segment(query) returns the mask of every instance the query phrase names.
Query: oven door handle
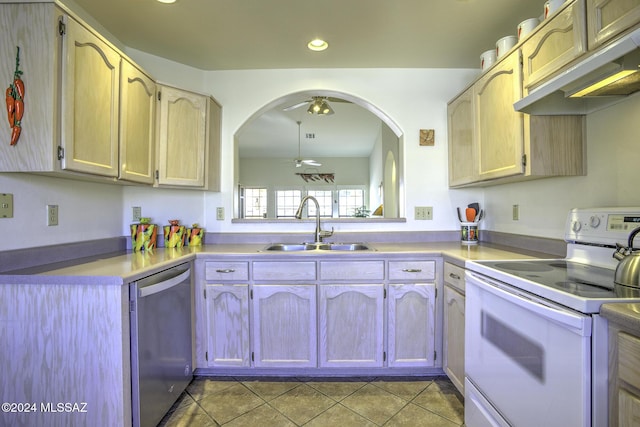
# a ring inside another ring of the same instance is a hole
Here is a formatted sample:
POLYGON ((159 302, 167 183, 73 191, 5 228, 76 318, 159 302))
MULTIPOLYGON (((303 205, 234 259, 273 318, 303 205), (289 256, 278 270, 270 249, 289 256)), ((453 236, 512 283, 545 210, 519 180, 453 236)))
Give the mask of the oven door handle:
POLYGON ((569 329, 581 336, 591 336, 591 322, 587 322, 587 317, 575 314, 568 311, 548 305, 531 297, 511 289, 507 290, 501 284, 484 277, 481 278, 471 272, 467 272, 467 278, 469 282, 476 285, 482 289, 514 304, 530 311, 569 329))

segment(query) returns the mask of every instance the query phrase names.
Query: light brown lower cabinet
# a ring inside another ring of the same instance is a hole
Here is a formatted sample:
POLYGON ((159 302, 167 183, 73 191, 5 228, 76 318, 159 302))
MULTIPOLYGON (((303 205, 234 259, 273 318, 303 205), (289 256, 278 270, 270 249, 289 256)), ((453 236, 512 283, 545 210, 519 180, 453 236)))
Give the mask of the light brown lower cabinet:
POLYGON ((299 369, 309 374, 316 372, 334 373, 336 369, 403 369, 410 374, 426 368, 436 370, 441 366, 441 357, 438 353, 441 343, 441 310, 436 302, 437 289, 442 286, 440 273, 442 261, 438 258, 406 260, 365 259, 347 261, 306 257, 289 260, 264 258, 250 260, 237 258, 196 260, 196 361, 198 368, 215 372, 255 370, 269 371, 299 369))
POLYGON ((449 263, 445 263, 444 290, 444 312, 443 335, 443 369, 452 382, 461 393, 464 394, 464 368, 465 312, 465 304, 464 269, 449 263))
POLYGON ((640 337, 628 333, 618 329, 614 325, 609 328, 610 334, 609 338, 611 353, 610 352, 609 400, 610 406, 609 410, 610 426, 629 427, 640 425, 640 363, 640 337))
POLYGON ((253 353, 252 358, 255 367, 317 367, 316 310, 316 286, 312 284, 281 284, 265 285, 261 284, 253 286, 252 308, 253 312, 252 332, 253 338, 253 353))

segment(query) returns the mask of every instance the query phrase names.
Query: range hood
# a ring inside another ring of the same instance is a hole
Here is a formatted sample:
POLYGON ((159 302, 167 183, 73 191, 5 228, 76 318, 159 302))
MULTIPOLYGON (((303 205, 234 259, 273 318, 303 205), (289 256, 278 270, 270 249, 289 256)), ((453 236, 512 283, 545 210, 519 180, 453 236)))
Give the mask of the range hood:
POLYGON ((532 91, 528 95, 514 104, 514 110, 535 115, 572 114, 585 114, 605 107, 621 100, 633 93, 640 90, 640 28, 592 53, 586 58, 532 91))

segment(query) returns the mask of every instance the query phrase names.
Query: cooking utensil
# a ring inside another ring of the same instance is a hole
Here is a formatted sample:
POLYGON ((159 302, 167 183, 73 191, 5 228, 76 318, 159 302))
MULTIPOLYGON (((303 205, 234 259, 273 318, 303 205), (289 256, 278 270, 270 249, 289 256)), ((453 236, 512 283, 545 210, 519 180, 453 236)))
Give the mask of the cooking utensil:
POLYGON ((633 246, 633 241, 637 234, 640 233, 640 226, 631 232, 628 239, 628 247, 624 247, 616 243, 617 249, 615 253, 614 251, 613 257, 619 261, 619 263, 616 269, 614 282, 617 284, 630 287, 640 287, 640 250, 634 249, 633 246))
POLYGON ((465 211, 467 222, 474 222, 476 215, 476 211, 474 208, 468 207, 465 211))
POLYGON ((472 208, 476 210, 476 214, 477 213, 481 210, 480 209, 479 203, 475 202, 473 203, 471 203, 467 206, 470 208, 472 208))
POLYGON ((457 207, 457 211, 458 217, 460 222, 464 222, 463 218, 462 217, 461 212, 459 207, 457 207))
POLYGON ((478 222, 482 220, 484 216, 484 211, 482 208, 479 212, 479 213, 475 222, 478 222))

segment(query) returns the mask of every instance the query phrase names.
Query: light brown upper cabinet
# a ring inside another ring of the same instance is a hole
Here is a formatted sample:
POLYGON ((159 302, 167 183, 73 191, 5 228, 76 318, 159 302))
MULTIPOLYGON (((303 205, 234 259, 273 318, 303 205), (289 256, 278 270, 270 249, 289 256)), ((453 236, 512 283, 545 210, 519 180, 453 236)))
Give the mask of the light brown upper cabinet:
POLYGON ((492 185, 506 182, 555 176, 582 175, 584 168, 584 116, 567 115, 549 116, 532 116, 514 111, 513 105, 522 95, 522 66, 519 49, 515 49, 491 68, 449 104, 449 177, 450 187, 459 187, 473 185, 492 185), (468 109, 474 111, 470 116, 468 109), (472 100, 467 99, 472 93, 472 100))
POLYGON ((585 19, 585 8, 583 0, 574 0, 564 4, 552 17, 542 23, 540 28, 522 43, 521 48, 523 60, 524 95, 526 95, 538 85, 566 65, 586 52, 585 19))
POLYGON ((474 119, 473 96, 473 88, 469 88, 462 93, 448 104, 447 112, 448 116, 449 164, 449 184, 451 187, 470 183, 477 179, 474 150, 474 119))
POLYGON ((220 128, 221 108, 211 97, 162 84, 159 88, 159 105, 157 117, 158 147, 158 161, 157 186, 163 186, 205 189, 219 191, 220 157, 220 128))
POLYGON ((61 108, 62 117, 61 130, 61 146, 64 151, 61 156, 61 168, 69 170, 116 178, 119 173, 118 154, 119 122, 120 54, 86 27, 71 17, 67 15, 61 23, 64 27, 62 50, 62 74, 63 78, 61 108))
POLYGON ((520 65, 519 50, 511 53, 476 82, 473 90, 475 110, 475 122, 477 154, 476 162, 478 180, 484 180, 510 176, 524 173, 524 125, 523 114, 514 112, 513 105, 521 96, 522 69, 520 65))
POLYGON ((158 102, 157 85, 151 77, 108 41, 60 3, 0 3, 0 23, 5 30, 0 41, 0 68, 14 72, 18 46, 20 66, 26 86, 21 134, 17 144, 10 146, 11 129, 7 120, 0 121, 0 172, 44 172, 73 178, 115 182, 120 181, 152 185, 204 189, 219 191, 221 107, 211 97, 164 86, 165 97, 158 102))
POLYGON ((156 87, 155 82, 139 68, 128 60, 122 59, 120 91, 121 89, 120 112, 120 179, 149 184, 153 184, 154 180, 155 160, 155 121, 156 87))
POLYGON ((588 43, 589 51, 597 48, 617 35, 634 26, 640 22, 640 1, 636 0, 589 0, 587 3, 587 27, 588 43))
POLYGON ((9 146, 8 139, 11 131, 5 119, 0 126, 0 171, 27 172, 82 173, 70 176, 95 176, 115 180, 119 175, 118 148, 121 56, 115 48, 84 24, 70 15, 65 9, 53 3, 0 4, 0 21, 4 30, 0 43, 0 68, 13 71, 16 65, 17 47, 20 48, 19 62, 26 88, 24 100, 25 110, 21 125, 21 135, 16 145, 9 146))
MULTIPOLYGON (((73 178, 115 181, 119 178, 134 182, 152 183, 153 170, 155 83, 104 38, 60 5, 52 3, 18 3, 14 4, 0 4, 0 21, 6 30, 0 41, 0 66, 4 69, 14 70, 17 56, 16 47, 20 47, 20 67, 26 85, 21 135, 16 145, 9 146, 8 141, 0 143, 0 172, 40 172, 60 174, 73 178)), ((1 121, 0 135, 8 139, 10 132, 6 121, 1 121)))

